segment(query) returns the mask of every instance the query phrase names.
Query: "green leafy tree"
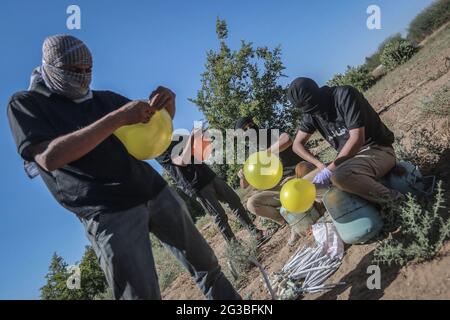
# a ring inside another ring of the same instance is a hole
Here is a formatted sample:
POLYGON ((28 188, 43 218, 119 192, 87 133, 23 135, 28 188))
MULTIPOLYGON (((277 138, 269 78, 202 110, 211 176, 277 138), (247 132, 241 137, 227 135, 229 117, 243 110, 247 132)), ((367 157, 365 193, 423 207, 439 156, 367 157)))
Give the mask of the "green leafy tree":
POLYGON ((103 295, 107 288, 106 280, 102 271, 98 263, 97 258, 91 246, 87 246, 83 256, 79 264, 80 272, 80 289, 69 289, 66 282, 73 273, 68 270, 68 265, 61 256, 55 253, 52 257, 47 275, 45 276, 46 280, 46 284, 40 288, 41 299, 46 300, 93 300, 98 296, 103 295))
POLYGON ((97 257, 94 251, 91 246, 86 246, 85 252, 79 265, 81 272, 81 285, 80 292, 82 299, 92 300, 98 295, 103 294, 106 290, 108 286, 103 272, 99 265, 97 257))
POLYGON ((41 295, 41 299, 46 300, 69 300, 70 293, 67 287, 66 282, 69 276, 67 269, 68 266, 64 259, 55 252, 52 257, 47 275, 45 276, 46 280, 46 284, 40 288, 41 295))
MULTIPOLYGON (((234 128, 234 123, 237 118, 248 115, 252 116, 257 124, 267 128, 277 128, 283 131, 293 133, 298 123, 300 116, 299 111, 287 104, 286 88, 278 82, 283 76, 284 66, 281 60, 281 50, 279 46, 273 49, 266 47, 255 47, 251 42, 241 41, 239 50, 233 50, 227 45, 228 31, 227 25, 224 20, 216 19, 216 32, 219 42, 219 47, 217 51, 211 50, 207 53, 205 71, 202 75, 201 88, 194 99, 190 99, 204 114, 211 128, 223 130, 234 128)), ((236 180, 234 176, 238 166, 222 165, 220 171, 216 165, 213 169, 235 186, 236 180)))

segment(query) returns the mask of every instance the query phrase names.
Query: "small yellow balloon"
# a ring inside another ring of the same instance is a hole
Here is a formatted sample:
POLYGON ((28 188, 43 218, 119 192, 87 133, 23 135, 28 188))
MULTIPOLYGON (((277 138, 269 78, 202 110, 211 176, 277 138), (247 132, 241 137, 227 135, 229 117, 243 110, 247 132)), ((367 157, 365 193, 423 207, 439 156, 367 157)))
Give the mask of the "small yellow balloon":
POLYGON ((283 167, 281 162, 277 156, 273 154, 268 155, 267 151, 262 151, 253 154, 249 156, 244 165, 244 174, 245 178, 250 185, 257 189, 264 190, 270 189, 274 187, 281 181, 283 173, 283 167))
POLYGON ((156 158, 164 152, 169 146, 171 142, 173 129, 172 119, 169 113, 165 109, 155 112, 148 123, 135 124, 121 127, 113 133, 119 138, 126 148, 128 152, 138 160, 147 160, 156 158))
POLYGON ((316 189, 315 185, 307 180, 303 179, 293 179, 284 184, 281 190, 280 195, 280 201, 282 205, 285 209, 291 213, 303 213, 309 210, 313 206, 316 195, 316 189))

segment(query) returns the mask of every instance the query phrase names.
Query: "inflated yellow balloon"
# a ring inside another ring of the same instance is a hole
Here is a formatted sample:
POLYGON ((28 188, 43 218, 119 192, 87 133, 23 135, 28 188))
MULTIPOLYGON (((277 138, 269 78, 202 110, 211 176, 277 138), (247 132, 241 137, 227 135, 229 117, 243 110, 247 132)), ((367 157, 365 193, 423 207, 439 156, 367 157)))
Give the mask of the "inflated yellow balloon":
POLYGON ((119 138, 126 148, 128 152, 138 160, 146 160, 155 158, 162 154, 169 146, 171 142, 173 129, 172 119, 168 112, 165 109, 155 112, 148 123, 135 124, 121 127, 113 133, 119 138))
POLYGON ((249 156, 244 165, 244 174, 245 178, 250 185, 257 189, 264 190, 270 189, 276 186, 281 180, 283 173, 283 167, 281 162, 277 156, 273 154, 269 155, 266 151, 262 151, 253 154, 249 156))
POLYGON ((316 195, 316 189, 315 185, 307 180, 303 179, 293 179, 284 184, 281 190, 280 195, 280 201, 284 208, 291 213, 303 213, 309 210, 313 206, 316 195))

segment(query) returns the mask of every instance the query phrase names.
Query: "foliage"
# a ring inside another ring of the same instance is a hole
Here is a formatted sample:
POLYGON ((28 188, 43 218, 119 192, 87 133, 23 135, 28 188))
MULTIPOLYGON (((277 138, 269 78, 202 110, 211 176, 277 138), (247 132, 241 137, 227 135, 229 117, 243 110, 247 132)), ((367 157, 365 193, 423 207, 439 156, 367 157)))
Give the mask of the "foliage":
POLYGON ((252 262, 248 259, 252 257, 257 258, 257 241, 254 236, 250 236, 248 240, 239 242, 235 241, 228 243, 225 254, 226 256, 228 269, 225 270, 227 277, 233 280, 235 286, 237 286, 245 280, 248 274, 249 269, 252 267, 252 262))
POLYGON ((420 108, 425 115, 434 114, 440 116, 448 117, 450 114, 450 86, 445 86, 441 88, 431 96, 426 98, 421 101, 420 108))
MULTIPOLYGON (((206 69, 202 75, 201 86, 195 98, 191 99, 205 116, 211 128, 223 130, 233 129, 236 119, 243 116, 252 116, 257 124, 264 128, 277 128, 292 134, 297 127, 300 117, 299 110, 289 105, 286 96, 286 88, 278 82, 283 76, 284 66, 281 60, 281 50, 279 46, 273 49, 266 47, 256 47, 250 42, 242 41, 239 50, 233 50, 227 45, 228 31, 227 25, 224 20, 216 19, 216 32, 219 42, 219 47, 218 51, 210 50, 207 54, 205 67, 206 69)), ((216 166, 212 167, 233 186, 237 186, 237 179, 235 175, 239 166, 222 165, 220 170, 216 166)))
POLYGON ((420 42, 430 35, 441 26, 450 20, 450 0, 438 0, 424 10, 415 17, 409 26, 408 33, 408 39, 416 43, 420 42))
POLYGON ((374 78, 371 74, 366 66, 362 65, 363 66, 355 67, 347 66, 347 71, 343 74, 338 74, 334 75, 332 79, 331 79, 326 83, 330 86, 338 86, 349 85, 354 87, 361 91, 364 91, 371 87, 375 82, 374 78))
POLYGON ((267 230, 274 229, 276 229, 280 227, 281 226, 274 221, 270 219, 261 217, 260 219, 260 223, 261 227, 267 230))
POLYGON ((46 284, 40 288, 41 299, 46 300, 92 300, 106 291, 107 285, 105 277, 100 267, 99 267, 97 258, 91 246, 87 246, 83 256, 79 265, 81 276, 80 289, 69 289, 67 285, 67 281, 72 274, 68 269, 68 265, 61 256, 55 253, 52 257, 48 272, 46 276, 46 284))
POLYGON ((433 125, 429 128, 419 128, 411 130, 409 133, 413 140, 408 147, 401 143, 405 136, 400 136, 396 137, 396 141, 393 146, 396 154, 398 158, 412 163, 420 167, 428 167, 433 166, 450 146, 450 136, 441 133, 438 138, 435 134, 437 130, 433 125))
MULTIPOLYGON (((434 202, 421 203, 409 194, 406 202, 399 204, 391 204, 390 216, 398 216, 400 227, 400 233, 395 238, 391 235, 386 239, 381 242, 374 252, 374 262, 381 263, 404 265, 411 261, 416 262, 420 262, 431 259, 438 254, 445 240, 449 238, 450 234, 450 219, 443 215, 446 208, 444 205, 445 200, 441 182, 439 182, 434 202)), ((447 210, 446 215, 449 215, 447 210)))
POLYGON ((417 47, 413 46, 411 42, 405 39, 400 38, 390 42, 385 46, 381 54, 380 58, 380 62, 389 70, 391 70, 400 65, 406 62, 417 52, 417 47))
POLYGON ((385 46, 392 42, 402 39, 401 33, 397 33, 393 35, 384 40, 378 47, 376 52, 370 56, 365 59, 366 60, 364 65, 369 71, 373 71, 376 68, 381 64, 380 58, 385 46))

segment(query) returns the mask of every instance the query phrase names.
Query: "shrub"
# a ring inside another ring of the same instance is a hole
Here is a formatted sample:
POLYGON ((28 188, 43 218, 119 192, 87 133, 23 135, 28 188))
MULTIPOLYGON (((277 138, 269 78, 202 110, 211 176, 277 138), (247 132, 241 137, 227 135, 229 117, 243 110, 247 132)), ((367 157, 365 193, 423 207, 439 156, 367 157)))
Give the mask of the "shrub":
POLYGON ((387 220, 392 223, 392 217, 396 217, 399 222, 399 232, 394 239, 391 234, 387 239, 383 240, 375 250, 374 255, 374 262, 381 263, 404 265, 411 261, 416 262, 420 262, 431 259, 438 254, 444 242, 450 235, 450 219, 442 215, 446 209, 444 205, 444 192, 442 188, 442 182, 439 181, 436 195, 433 203, 420 203, 413 197, 409 194, 406 201, 402 204, 391 204, 389 214, 392 216, 387 220))
POLYGON ((418 43, 425 39, 426 37, 430 35, 441 26, 450 20, 450 0, 438 0, 424 10, 415 17, 409 26, 408 33, 408 39, 414 42, 418 43))
POLYGON ((440 135, 439 139, 436 135, 436 129, 433 124, 430 128, 418 128, 411 130, 409 136, 413 138, 408 148, 400 142, 406 137, 403 135, 397 137, 394 145, 395 152, 398 158, 412 163, 420 167, 428 167, 433 166, 450 146, 450 140, 448 135, 440 135))
POLYGON ((408 40, 402 39, 396 39, 396 40, 389 42, 384 48, 381 54, 380 59, 381 63, 389 70, 391 70, 400 65, 406 62, 417 52, 417 48, 411 44, 408 40))
POLYGON ((372 71, 378 67, 381 63, 380 58, 385 46, 392 42, 402 39, 401 33, 397 33, 385 39, 378 47, 376 52, 370 56, 365 59, 366 61, 364 65, 369 71, 372 71))
POLYGON ((433 96, 428 97, 421 101, 420 106, 423 113, 427 115, 429 114, 433 114, 446 117, 450 115, 450 86, 444 86, 432 95, 433 96))
POLYGON ((229 243, 226 249, 225 255, 226 255, 228 269, 224 270, 228 278, 232 279, 234 285, 237 286, 245 280, 248 275, 248 272, 252 265, 250 258, 257 258, 257 241, 255 237, 251 236, 247 241, 243 241, 239 242, 233 241, 229 243))
POLYGON ((351 85, 361 91, 364 91, 371 87, 375 82, 374 78, 369 71, 369 69, 363 65, 364 66, 354 67, 348 66, 346 72, 343 74, 337 74, 331 79, 327 83, 328 85, 333 86, 351 85))

